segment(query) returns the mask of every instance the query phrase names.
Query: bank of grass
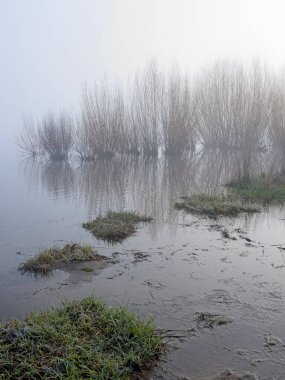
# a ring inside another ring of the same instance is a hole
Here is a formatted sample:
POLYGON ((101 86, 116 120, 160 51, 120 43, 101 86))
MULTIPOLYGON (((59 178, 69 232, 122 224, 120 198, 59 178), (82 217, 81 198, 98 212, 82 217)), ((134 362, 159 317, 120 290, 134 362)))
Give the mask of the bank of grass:
POLYGON ((67 244, 62 248, 58 248, 54 247, 41 251, 35 256, 29 259, 25 262, 20 265, 19 269, 24 272, 32 272, 46 274, 58 267, 60 267, 64 264, 67 264, 73 262, 79 262, 101 260, 106 259, 105 257, 98 254, 92 247, 88 245, 71 244, 67 244))
POLYGON ((136 315, 124 307, 109 308, 103 301, 91 297, 78 301, 68 302, 61 308, 39 313, 32 313, 23 321, 14 320, 10 322, 0 324, 0 379, 11 380, 23 379, 27 380, 42 379, 69 380, 92 379, 105 380, 109 379, 118 380, 128 380, 133 373, 148 364, 154 363, 162 349, 162 341, 160 335, 156 333, 151 322, 142 320, 136 315))
POLYGON ((269 202, 277 202, 275 201, 284 202, 285 200, 285 176, 280 174, 276 174, 270 178, 262 176, 250 179, 245 179, 233 181, 228 184, 231 189, 241 197, 245 199, 250 201, 269 202))
POLYGON ((202 193, 200 194, 194 194, 190 196, 186 197, 182 197, 180 202, 175 203, 175 208, 184 210, 187 212, 200 215, 204 215, 212 218, 216 218, 220 216, 230 216, 234 217, 242 212, 251 213, 258 212, 259 210, 250 206, 244 205, 240 202, 238 198, 227 195, 210 195, 202 193))
POLYGON ((98 216, 95 220, 85 223, 83 223, 83 227, 88 230, 97 238, 105 241, 112 242, 121 242, 126 238, 130 236, 136 231, 136 227, 138 223, 143 222, 150 222, 152 218, 145 216, 138 215, 137 213, 133 212, 126 211, 118 212, 109 211, 106 216, 98 216))

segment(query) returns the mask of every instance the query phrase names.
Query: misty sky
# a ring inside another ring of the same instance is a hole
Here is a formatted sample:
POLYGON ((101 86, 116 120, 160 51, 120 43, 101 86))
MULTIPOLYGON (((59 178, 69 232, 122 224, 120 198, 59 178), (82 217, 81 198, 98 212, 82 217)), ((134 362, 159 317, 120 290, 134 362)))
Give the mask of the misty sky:
POLYGON ((0 129, 1 135, 0 146, 6 146, 7 137, 10 143, 14 141, 15 132, 21 128, 21 119, 24 114, 31 114, 40 117, 42 113, 51 108, 60 109, 65 106, 70 109, 79 102, 82 84, 86 82, 91 84, 106 74, 111 79, 124 79, 151 58, 155 58, 163 65, 169 65, 174 61, 191 72, 197 71, 200 67, 220 58, 230 58, 244 60, 259 58, 274 66, 285 65, 285 1, 247 0, 0 0, 0 129))

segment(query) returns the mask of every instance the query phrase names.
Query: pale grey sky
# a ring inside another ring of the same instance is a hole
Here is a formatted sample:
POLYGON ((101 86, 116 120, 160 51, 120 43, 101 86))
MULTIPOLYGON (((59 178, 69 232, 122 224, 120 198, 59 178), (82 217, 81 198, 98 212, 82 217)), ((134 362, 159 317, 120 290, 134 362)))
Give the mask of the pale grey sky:
POLYGON ((156 56, 158 60, 164 64, 173 60, 192 71, 209 62, 221 58, 237 58, 243 60, 250 60, 254 58, 259 58, 275 66, 285 63, 285 25, 284 21, 285 9, 285 0, 147 0, 117 0, 112 3, 110 18, 111 22, 107 32, 107 54, 109 69, 115 71, 117 75, 131 71, 151 56, 156 56))
POLYGON ((106 73, 109 78, 124 79, 151 58, 155 58, 163 65, 170 65, 173 61, 192 72, 211 61, 221 58, 230 58, 244 60, 259 58, 266 61, 269 65, 278 66, 285 64, 285 1, 280 0, 36 0, 0 0, 0 122, 1 140, 4 141, 4 134, 12 139, 15 131, 21 127, 21 118, 24 113, 31 113, 38 116, 51 107, 60 108, 78 103, 83 82, 92 83, 106 73))

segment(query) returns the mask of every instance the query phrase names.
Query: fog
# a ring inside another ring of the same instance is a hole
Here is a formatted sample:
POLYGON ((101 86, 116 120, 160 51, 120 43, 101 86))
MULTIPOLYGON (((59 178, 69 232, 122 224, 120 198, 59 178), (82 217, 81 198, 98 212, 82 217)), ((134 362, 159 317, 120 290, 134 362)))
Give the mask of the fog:
POLYGON ((56 378, 82 378, 120 379, 130 377, 158 380, 189 379, 284 379, 285 327, 285 240, 285 0, 0 0, 0 319, 9 323, 0 323, 0 379, 56 378), (124 305, 118 312, 86 301, 78 308, 75 303, 65 307, 65 300, 80 299, 89 295, 102 298, 110 306, 124 305), (26 322, 16 322, 32 312, 62 306, 64 311, 26 317, 26 322), (154 323, 141 323, 137 316, 154 323), (57 334, 66 329, 68 335, 57 334))
POLYGON ((163 66, 169 66, 174 62, 184 69, 195 73, 200 67, 222 58, 226 58, 250 61, 257 58, 268 63, 270 67, 282 66, 285 61, 285 28, 283 20, 285 6, 283 1, 231 0, 202 0, 197 1, 183 0, 106 0, 50 0, 46 1, 28 0, 0 0, 0 44, 1 48, 0 71, 0 113, 1 151, 15 148, 15 134, 21 129, 23 115, 31 114, 38 117, 50 108, 58 110, 67 107, 71 112, 78 104, 83 83, 91 84, 104 76, 117 80, 127 80, 137 68, 143 66, 150 58, 154 58, 163 66))

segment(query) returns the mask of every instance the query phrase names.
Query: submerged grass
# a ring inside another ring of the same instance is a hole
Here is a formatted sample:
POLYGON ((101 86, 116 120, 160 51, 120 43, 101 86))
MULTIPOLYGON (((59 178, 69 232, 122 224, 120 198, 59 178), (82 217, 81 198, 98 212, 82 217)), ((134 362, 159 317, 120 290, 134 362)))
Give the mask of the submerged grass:
POLYGON ((238 195, 245 199, 253 201, 267 202, 280 201, 285 201, 285 179, 284 175, 276 175, 271 178, 262 176, 256 178, 250 179, 245 179, 234 181, 228 184, 238 195))
POLYGON ((109 211, 105 217, 100 216, 91 222, 83 223, 83 227, 92 232, 96 238, 110 242, 120 242, 131 235, 136 231, 136 225, 141 222, 150 222, 152 218, 144 216, 139 215, 134 212, 115 212, 109 211))
POLYGON ((101 260, 105 259, 105 257, 98 254, 92 247, 88 245, 71 244, 67 244, 62 248, 56 248, 56 247, 43 250, 38 254, 36 256, 29 259, 24 263, 20 265, 19 269, 25 272, 33 272, 45 274, 51 271, 57 267, 68 263, 75 262, 79 262, 101 260))
POLYGON ((150 321, 143 321, 136 315, 124 307, 109 308, 103 301, 90 297, 80 301, 66 302, 62 308, 39 313, 32 313, 23 321, 14 320, 0 325, 0 379, 11 380, 23 379, 27 380, 42 379, 69 380, 92 379, 105 380, 109 379, 118 380, 127 380, 132 373, 140 369, 147 364, 154 363, 162 349, 162 339, 155 331, 150 321))
POLYGON ((223 315, 215 314, 207 312, 196 312, 195 314, 195 318, 197 322, 198 328, 202 329, 203 328, 213 328, 216 326, 224 325, 228 324, 232 322, 231 318, 228 317, 223 315))
POLYGON ((203 193, 201 194, 194 194, 190 196, 186 197, 182 197, 182 201, 175 203, 175 208, 179 209, 183 209, 188 212, 196 214, 205 215, 209 217, 215 218, 219 216, 237 216, 240 212, 245 212, 249 213, 258 212, 259 210, 250 206, 246 206, 241 204, 239 200, 229 196, 223 195, 208 195, 203 193))

